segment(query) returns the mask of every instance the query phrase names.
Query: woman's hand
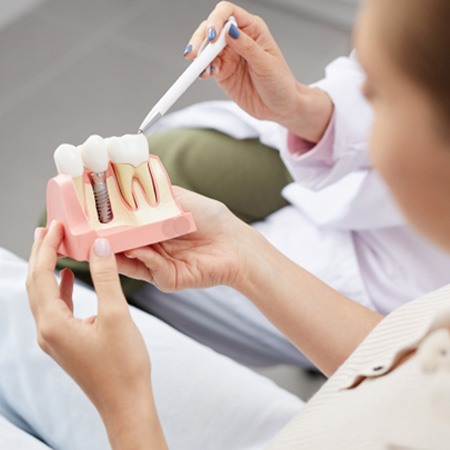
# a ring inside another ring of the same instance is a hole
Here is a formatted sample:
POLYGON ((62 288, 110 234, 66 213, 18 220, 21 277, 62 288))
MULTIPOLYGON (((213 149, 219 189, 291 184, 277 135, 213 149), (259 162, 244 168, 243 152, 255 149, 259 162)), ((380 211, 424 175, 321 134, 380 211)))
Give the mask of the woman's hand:
POLYGON ((174 191, 182 209, 192 213, 198 230, 193 233, 146 247, 129 251, 121 255, 117 255, 117 260, 120 272, 132 278, 145 280, 157 286, 160 290, 168 292, 189 288, 202 288, 220 284, 233 285, 244 272, 244 260, 248 253, 247 249, 251 242, 251 236, 256 232, 236 217, 221 203, 190 191, 174 186, 174 191))
POLYGON ((331 116, 333 108, 331 100, 323 91, 307 87, 296 80, 264 21, 260 18, 229 2, 221 1, 207 19, 197 29, 190 40, 186 55, 187 60, 195 58, 202 43, 205 38, 214 41, 221 31, 224 24, 231 15, 237 19, 238 28, 232 26, 226 38, 228 44, 218 57, 212 62, 213 71, 207 70, 200 78, 206 78, 211 74, 226 94, 248 113, 259 119, 276 121, 297 135, 312 142, 316 142, 321 138, 331 116))
POLYGON ((120 285, 115 259, 111 253, 108 240, 98 239, 91 251, 90 267, 98 300, 98 316, 78 320, 73 315, 73 302, 72 298, 74 277, 70 270, 64 269, 61 273, 61 284, 57 283, 54 273, 57 257, 57 251, 63 239, 63 229, 61 223, 53 222, 47 230, 38 228, 30 259, 27 286, 31 309, 36 322, 39 345, 77 382, 97 408, 106 426, 112 446, 118 448, 139 438, 141 447, 137 444, 134 448, 144 448, 145 439, 151 429, 156 448, 166 448, 154 405, 150 377, 150 361, 144 341, 132 319, 120 285))

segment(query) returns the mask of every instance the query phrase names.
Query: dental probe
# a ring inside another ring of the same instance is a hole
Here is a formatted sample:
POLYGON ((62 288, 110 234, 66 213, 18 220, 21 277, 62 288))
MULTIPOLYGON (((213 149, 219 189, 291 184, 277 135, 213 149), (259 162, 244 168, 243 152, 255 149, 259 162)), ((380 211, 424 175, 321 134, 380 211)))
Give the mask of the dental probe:
POLYGON ((162 97, 147 115, 139 128, 138 133, 144 133, 166 113, 169 109, 184 93, 190 86, 226 46, 226 36, 232 24, 237 26, 236 20, 232 15, 225 24, 217 40, 211 43, 206 39, 202 44, 199 50, 198 56, 194 60, 189 66, 162 97))

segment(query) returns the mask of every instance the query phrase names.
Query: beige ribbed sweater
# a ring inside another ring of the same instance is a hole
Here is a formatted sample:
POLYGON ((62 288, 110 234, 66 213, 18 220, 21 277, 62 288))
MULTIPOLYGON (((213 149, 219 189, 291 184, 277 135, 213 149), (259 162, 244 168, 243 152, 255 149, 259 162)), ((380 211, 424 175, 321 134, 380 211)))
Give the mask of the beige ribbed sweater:
POLYGON ((450 335, 444 328, 450 329, 450 285, 399 308, 380 323, 305 407, 275 438, 269 446, 269 450, 290 449, 346 449, 450 449, 450 335), (395 366, 402 355, 412 349, 418 349, 410 358, 395 366))

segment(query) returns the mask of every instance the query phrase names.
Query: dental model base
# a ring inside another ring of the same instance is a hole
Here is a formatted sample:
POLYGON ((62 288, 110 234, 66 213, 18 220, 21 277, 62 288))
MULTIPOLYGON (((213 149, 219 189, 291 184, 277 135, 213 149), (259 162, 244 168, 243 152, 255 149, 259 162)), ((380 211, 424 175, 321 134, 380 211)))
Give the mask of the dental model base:
POLYGON ((195 231, 196 228, 191 213, 182 211, 174 196, 170 181, 164 168, 158 157, 148 153, 148 144, 144 135, 124 135, 126 136, 104 139, 99 136, 91 136, 85 143, 78 147, 68 144, 63 144, 56 149, 54 156, 59 175, 49 180, 47 187, 47 225, 54 219, 64 224, 64 239, 58 251, 61 256, 67 256, 80 261, 88 260, 91 247, 96 238, 101 237, 108 239, 113 252, 117 253, 170 239, 195 231))

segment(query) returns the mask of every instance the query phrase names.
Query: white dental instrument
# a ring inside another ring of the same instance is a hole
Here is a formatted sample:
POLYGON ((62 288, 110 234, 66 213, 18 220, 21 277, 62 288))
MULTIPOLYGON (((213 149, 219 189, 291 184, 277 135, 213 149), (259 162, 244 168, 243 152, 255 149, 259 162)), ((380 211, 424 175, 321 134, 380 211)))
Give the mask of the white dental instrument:
POLYGON ((236 20, 232 15, 224 25, 224 26, 216 41, 210 43, 207 38, 202 44, 199 50, 198 55, 189 66, 155 105, 145 118, 139 129, 139 133, 144 133, 158 120, 166 113, 169 109, 183 94, 189 87, 211 63, 224 48, 226 45, 226 36, 232 24, 237 26, 236 20))

